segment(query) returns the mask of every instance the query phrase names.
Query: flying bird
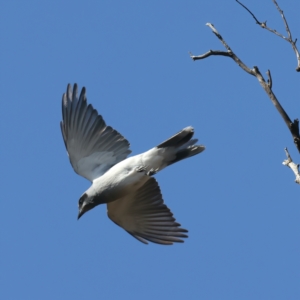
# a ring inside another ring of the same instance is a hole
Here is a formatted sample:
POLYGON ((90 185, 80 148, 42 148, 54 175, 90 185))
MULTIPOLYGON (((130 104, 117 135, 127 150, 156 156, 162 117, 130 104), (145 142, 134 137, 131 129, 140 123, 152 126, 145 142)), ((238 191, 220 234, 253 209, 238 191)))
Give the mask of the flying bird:
POLYGON ((71 165, 76 173, 89 180, 92 184, 81 196, 78 203, 79 212, 78 219, 88 211, 98 205, 106 203, 108 217, 134 237, 143 243, 148 244, 148 241, 165 245, 171 245, 175 242, 183 242, 182 238, 186 238, 187 230, 180 227, 169 208, 164 203, 159 186, 153 175, 170 165, 184 159, 200 153, 206 148, 202 145, 195 145, 198 139, 192 139, 194 132, 193 127, 187 127, 157 146, 143 153, 130 157, 126 157, 131 153, 129 142, 117 131, 106 124, 102 117, 92 105, 87 103, 86 90, 83 86, 79 98, 77 83, 73 87, 69 84, 62 98, 62 120, 60 124, 63 137, 71 165))

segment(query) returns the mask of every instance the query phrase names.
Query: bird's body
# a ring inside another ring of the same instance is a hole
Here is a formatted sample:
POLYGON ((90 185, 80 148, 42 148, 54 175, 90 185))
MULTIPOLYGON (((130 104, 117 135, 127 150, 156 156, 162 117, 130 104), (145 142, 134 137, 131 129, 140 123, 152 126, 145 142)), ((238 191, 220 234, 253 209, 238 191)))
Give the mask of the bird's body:
POLYGON ((96 195, 102 199, 103 203, 108 203, 116 200, 123 196, 128 194, 132 189, 136 189, 143 185, 147 179, 146 174, 141 171, 137 171, 137 169, 141 164, 141 154, 138 158, 137 156, 128 158, 120 162, 107 171, 107 172, 100 177, 95 179, 87 193, 90 196, 96 195))
POLYGON ((77 92, 76 83, 73 90, 68 84, 67 93, 63 95, 63 120, 61 124, 62 133, 72 166, 77 173, 91 181, 93 185, 79 198, 79 217, 89 210, 100 204, 107 203, 109 218, 143 243, 147 243, 146 240, 162 244, 170 244, 183 241, 179 238, 188 237, 182 232, 188 232, 184 229, 180 228, 180 224, 176 223, 172 213, 163 202, 159 187, 156 181, 152 176, 167 166, 183 159, 198 154, 206 148, 200 145, 194 145, 197 140, 192 138, 194 131, 192 127, 187 127, 161 144, 141 154, 126 158, 130 152, 128 141, 116 131, 106 124, 102 118, 91 105, 87 105, 84 87, 78 99, 77 92))
POLYGON ((130 193, 132 189, 137 189, 143 185, 149 178, 149 174, 156 173, 166 167, 167 164, 164 158, 175 158, 175 149, 170 149, 158 148, 155 147, 141 154, 130 157, 120 162, 112 167, 104 174, 93 181, 91 188, 91 192, 103 195, 104 203, 111 202, 120 198, 120 195, 124 195, 130 193))

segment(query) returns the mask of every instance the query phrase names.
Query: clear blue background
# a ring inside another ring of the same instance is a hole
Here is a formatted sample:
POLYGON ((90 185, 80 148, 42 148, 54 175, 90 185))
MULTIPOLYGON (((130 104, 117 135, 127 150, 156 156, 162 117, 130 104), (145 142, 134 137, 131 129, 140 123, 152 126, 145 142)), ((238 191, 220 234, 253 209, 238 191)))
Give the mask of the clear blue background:
MULTIPOLYGON (((1 202, 0 299, 270 299, 300 299, 300 187, 294 183, 294 174, 281 163, 285 158, 284 147, 288 147, 294 160, 300 164, 300 158, 284 123, 255 78, 245 73, 230 58, 212 57, 195 63, 189 58, 188 51, 198 54, 223 47, 205 23, 213 23, 231 47, 248 66, 258 65, 262 73, 271 68, 274 91, 292 119, 300 116, 299 93, 299 73, 295 72, 296 58, 289 44, 259 27, 248 13, 234 1, 2 1, 0 14, 1 36, 1 202), (189 237, 184 243, 166 247, 153 244, 144 246, 107 219, 105 206, 99 206, 77 222, 77 201, 89 185, 88 181, 76 175, 69 163, 59 128, 61 117, 61 97, 68 83, 76 83, 81 87, 86 85, 88 99, 109 124, 122 133, 130 141, 133 154, 148 150, 189 124, 194 126, 198 138, 207 148, 202 154, 172 166, 157 175, 165 201, 183 227, 189 229, 189 237)), ((271 0, 245 2, 262 22, 268 19, 268 25, 284 33, 283 23, 271 0)), ((299 21, 300 2, 295 0, 280 1, 294 36, 300 38, 299 21)))

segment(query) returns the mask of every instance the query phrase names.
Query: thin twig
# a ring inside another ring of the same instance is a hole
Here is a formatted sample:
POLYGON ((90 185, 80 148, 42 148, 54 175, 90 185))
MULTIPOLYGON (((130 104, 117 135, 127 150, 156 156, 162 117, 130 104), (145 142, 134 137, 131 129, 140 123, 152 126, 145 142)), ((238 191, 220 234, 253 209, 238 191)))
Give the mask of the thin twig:
POLYGON ((282 18, 283 19, 287 34, 288 34, 290 40, 292 41, 292 37, 291 32, 290 30, 287 22, 283 12, 280 8, 276 1, 274 0, 273 0, 273 4, 274 3, 282 18))
POLYGON ((292 159, 289 153, 287 148, 284 149, 287 157, 286 161, 285 159, 282 164, 288 166, 294 173, 296 178, 295 181, 296 183, 300 184, 300 179, 299 164, 295 164, 292 159))
POLYGON ((237 2, 249 12, 255 20, 257 24, 258 24, 263 27, 264 27, 263 24, 265 23, 260 22, 255 16, 245 5, 240 2, 241 1, 236 0, 236 2, 237 2))
POLYGON ((297 60, 297 64, 296 71, 300 73, 300 55, 296 45, 297 39, 293 41, 291 32, 289 28, 288 24, 283 12, 275 0, 272 0, 274 4, 279 12, 283 20, 288 37, 286 37, 280 33, 273 29, 267 26, 267 21, 263 22, 260 22, 250 10, 243 4, 238 0, 235 1, 239 3, 239 4, 249 12, 255 20, 258 25, 263 28, 269 31, 283 39, 289 43, 290 43, 296 55, 297 60))
POLYGON ((225 41, 220 34, 216 29, 211 23, 205 24, 210 27, 213 32, 221 42, 228 51, 211 50, 204 54, 203 55, 195 56, 190 53, 190 56, 194 61, 197 60, 203 59, 212 55, 216 55, 225 56, 232 58, 241 68, 249 74, 255 76, 258 80, 260 84, 267 94, 283 119, 290 131, 293 137, 294 142, 299 152, 300 152, 300 143, 299 126, 299 122, 297 118, 293 123, 279 102, 272 90, 272 80, 270 71, 267 72, 268 80, 266 81, 256 66, 251 69, 240 60, 239 58, 232 50, 225 41))
POLYGON ((198 60, 203 59, 212 55, 226 56, 230 56, 230 54, 229 53, 225 51, 213 50, 209 50, 209 51, 203 54, 204 55, 197 56, 193 56, 191 52, 189 52, 190 56, 193 60, 198 60))

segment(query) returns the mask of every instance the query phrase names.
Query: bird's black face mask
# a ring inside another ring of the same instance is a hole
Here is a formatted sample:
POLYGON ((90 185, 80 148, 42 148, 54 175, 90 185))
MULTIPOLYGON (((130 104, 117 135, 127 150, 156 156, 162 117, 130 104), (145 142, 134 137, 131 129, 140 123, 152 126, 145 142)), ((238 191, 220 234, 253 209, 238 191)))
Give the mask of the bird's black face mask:
POLYGON ((85 213, 96 206, 93 200, 93 198, 89 198, 87 194, 86 193, 82 195, 78 202, 78 207, 79 211, 78 215, 78 219, 85 213))

